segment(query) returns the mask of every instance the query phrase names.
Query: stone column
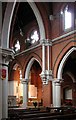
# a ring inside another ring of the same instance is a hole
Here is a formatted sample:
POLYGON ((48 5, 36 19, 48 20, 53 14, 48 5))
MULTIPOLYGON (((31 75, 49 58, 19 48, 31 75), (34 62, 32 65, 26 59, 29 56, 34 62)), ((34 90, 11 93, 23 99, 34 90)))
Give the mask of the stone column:
POLYGON ((42 49, 42 71, 45 71, 45 44, 43 40, 42 49))
POLYGON ((56 96, 55 101, 56 99, 56 107, 61 107, 61 89, 60 82, 56 82, 55 85, 56 96))
POLYGON ((56 95, 55 90, 56 92, 55 87, 55 83, 56 82, 52 81, 52 95, 53 107, 57 106, 56 105, 56 101, 55 96, 56 98, 55 93, 56 95))
POLYGON ((46 67, 45 66, 45 44, 46 40, 44 39, 40 40, 40 41, 42 45, 42 71, 40 75, 42 80, 43 84, 46 84, 46 80, 45 71, 46 67))
MULTIPOLYGON (((2 118, 7 118, 8 116, 8 65, 7 64, 3 64, 2 69, 4 73, 5 70, 6 77, 4 78, 2 78, 2 118)), ((2 76, 1 75, 1 77, 2 77, 2 76)))
POLYGON ((0 48, 0 55, 2 59, 0 59, 0 67, 1 65, 0 70, 1 71, 0 74, 1 72, 0 77, 1 81, 0 79, 0 86, 1 84, 0 89, 1 90, 0 93, 1 91, 0 96, 0 101, 1 103, 0 104, 2 104, 0 107, 2 110, 2 118, 7 118, 8 116, 8 64, 10 60, 14 57, 13 51, 9 49, 4 49, 0 48))
MULTIPOLYGON (((1 120, 2 116, 2 84, 1 75, 1 71, 0 74, 0 120, 1 120)), ((1 37, 2 25, 2 2, 0 0, 0 47, 1 45, 1 37)), ((2 68, 2 63, 1 65, 2 61, 2 55, 0 53, 0 71, 2 68)))
POLYGON ((73 88, 72 96, 73 98, 72 97, 73 101, 72 99, 73 106, 76 106, 76 82, 73 82, 73 85, 72 90, 73 88))
POLYGON ((2 2, 0 0, 0 47, 1 45, 1 38, 2 26, 2 2))
POLYGON ((26 108, 27 108, 28 96, 28 80, 26 80, 24 79, 26 78, 22 79, 23 89, 23 106, 21 107, 26 108))
POLYGON ((2 83, 1 74, 2 66, 1 61, 2 63, 1 56, 0 54, 0 120, 1 120, 2 116, 2 83))
POLYGON ((49 58, 50 52, 50 46, 52 46, 52 42, 51 41, 47 39, 44 39, 40 41, 42 45, 42 71, 40 75, 42 80, 43 84, 48 84, 48 79, 49 81, 52 77, 52 70, 50 70, 50 56, 49 58), (46 62, 45 64, 46 54, 46 49, 45 51, 46 47, 47 45, 47 67, 49 68, 46 68, 46 62))
POLYGON ((54 80, 53 82, 52 80, 52 85, 53 89, 52 87, 53 93, 53 107, 60 107, 61 105, 61 85, 60 80, 54 80))

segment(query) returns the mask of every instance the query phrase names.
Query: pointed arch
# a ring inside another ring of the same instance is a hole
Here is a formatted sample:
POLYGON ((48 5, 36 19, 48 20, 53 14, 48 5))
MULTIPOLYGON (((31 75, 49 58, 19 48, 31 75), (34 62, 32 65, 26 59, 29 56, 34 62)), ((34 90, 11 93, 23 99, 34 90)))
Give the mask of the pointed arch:
POLYGON ((73 74, 69 71, 65 73, 72 79, 73 83, 75 82, 75 79, 73 74))
POLYGON ((4 48, 9 48, 9 43, 10 31, 12 19, 15 7, 16 4, 16 0, 15 1, 15 2, 8 2, 7 5, 4 18, 3 23, 2 33, 1 40, 1 46, 4 48))
MULTIPOLYGON (((10 34, 11 24, 13 16, 14 11, 16 4, 16 0, 15 1, 10 3, 11 2, 7 3, 7 6, 5 14, 3 24, 2 33, 1 42, 2 40, 1 46, 5 48, 9 48, 9 40, 10 34)), ((35 3, 33 2, 28 2, 28 3, 32 9, 36 17, 39 28, 40 34, 40 39, 45 39, 45 28, 43 23, 42 18, 38 9, 35 3)))
POLYGON ((32 57, 28 64, 26 68, 25 77, 26 80, 30 79, 29 78, 29 74, 31 67, 35 60, 36 61, 39 63, 40 66, 40 64, 38 60, 37 59, 33 57, 33 59, 32 57))
POLYGON ((65 66, 66 61, 71 53, 74 51, 76 51, 76 47, 72 47, 64 56, 61 61, 58 68, 57 77, 59 80, 62 79, 62 75, 64 64, 65 66))

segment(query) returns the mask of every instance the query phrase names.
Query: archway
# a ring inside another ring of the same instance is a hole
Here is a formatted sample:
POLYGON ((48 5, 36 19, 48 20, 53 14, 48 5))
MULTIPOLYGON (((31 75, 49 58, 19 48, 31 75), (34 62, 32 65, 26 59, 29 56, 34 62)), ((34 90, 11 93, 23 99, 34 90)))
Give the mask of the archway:
POLYGON ((29 104, 27 105, 33 105, 34 102, 38 103, 38 107, 41 103, 42 106, 42 81, 39 74, 41 73, 41 68, 38 62, 36 61, 35 60, 31 67, 30 72, 28 86, 28 102, 29 104))
MULTIPOLYGON (((32 58, 28 64, 26 70, 25 75, 25 79, 28 83, 27 91, 28 95, 27 96, 23 96, 23 104, 24 104, 24 100, 26 99, 24 97, 28 97, 27 98, 27 103, 25 103, 25 104, 29 103, 28 104, 28 106, 33 106, 34 104, 33 105, 34 102, 39 103, 36 105, 42 105, 42 82, 39 74, 41 73, 41 67, 37 59, 33 58, 32 58)), ((23 92, 25 92, 24 90, 23 92)), ((23 105, 25 106, 27 105, 25 105, 23 105)))
POLYGON ((64 102, 67 101, 66 106, 67 104, 70 105, 76 105, 76 99, 75 101, 76 97, 75 98, 76 94, 76 87, 75 89, 76 85, 76 79, 75 81, 76 77, 76 74, 75 76, 76 70, 76 48, 74 47, 72 47, 64 56, 59 66, 58 70, 57 79, 60 80, 61 80, 61 96, 62 104, 66 103, 64 102), (62 80, 63 78, 63 82, 62 80))
POLYGON ((12 68, 11 71, 9 78, 8 85, 8 107, 15 106, 20 106, 22 104, 23 94, 23 86, 21 82, 22 76, 22 72, 20 67, 19 64, 15 63, 12 68))
MULTIPOLYGON (((15 2, 8 2, 7 5, 4 16, 3 24, 2 28, 1 41, 1 48, 5 48, 5 51, 8 47, 9 48, 10 33, 12 21, 13 15, 15 10, 16 4, 16 0, 15 1, 15 2)), ((43 23, 42 18, 37 7, 36 6, 34 2, 30 3, 30 5, 31 6, 34 13, 37 19, 38 24, 40 33, 40 39, 45 39, 45 28, 43 23)), ((3 115, 4 113, 3 117, 7 118, 7 113, 8 109, 6 108, 8 107, 7 104, 5 105, 5 109, 3 106, 3 115)), ((8 103, 7 98, 6 98, 4 102, 5 103, 8 103)), ((6 83, 6 87, 7 85, 9 83, 6 83)), ((8 77, 8 75, 6 76, 8 77)), ((6 79, 8 80, 8 78, 6 79)), ((8 50, 9 52, 9 49, 8 50)))
MULTIPOLYGON (((70 106, 68 105, 72 106, 73 100, 72 102, 73 98, 73 95, 72 97, 73 91, 73 79, 71 78, 74 78, 69 75, 72 73, 69 74, 65 72, 63 75, 64 82, 62 83, 61 84, 61 95, 62 105, 65 106, 70 106)), ((66 65, 65 64, 65 66, 66 66, 66 65)))
POLYGON ((64 56, 60 63, 58 68, 57 77, 59 80, 62 79, 62 75, 64 64, 65 66, 66 61, 70 55, 73 51, 76 51, 76 47, 72 47, 64 56))
MULTIPOLYGON (((11 3, 7 3, 7 6, 4 18, 2 31, 1 42, 2 40, 1 45, 3 48, 9 48, 10 31, 11 25, 11 24, 14 12, 14 11, 16 4, 16 0, 13 4, 13 2, 11 3)), ((30 4, 28 1, 28 3, 32 9, 36 17, 39 28, 40 35, 40 39, 45 39, 45 30, 43 22, 40 14, 39 11, 34 2, 30 2, 30 4)))

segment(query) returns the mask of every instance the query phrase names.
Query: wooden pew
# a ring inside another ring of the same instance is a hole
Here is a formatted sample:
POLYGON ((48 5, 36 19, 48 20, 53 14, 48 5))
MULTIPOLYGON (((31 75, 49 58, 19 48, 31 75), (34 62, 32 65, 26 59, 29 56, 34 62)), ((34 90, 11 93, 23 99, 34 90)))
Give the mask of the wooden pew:
POLYGON ((76 120, 76 113, 73 114, 61 115, 47 116, 39 117, 33 118, 35 117, 31 118, 21 118, 23 119, 19 118, 8 118, 3 120, 76 120))
POLYGON ((48 116, 41 117, 33 118, 25 119, 27 118, 21 120, 76 120, 76 113, 75 113, 73 114, 60 115, 48 116))
POLYGON ((68 114, 68 110, 67 112, 68 109, 62 107, 62 108, 46 108, 46 112, 44 109, 42 112, 39 108, 39 110, 32 109, 34 110, 30 109, 32 110, 21 109, 23 110, 19 109, 11 110, 9 112, 9 116, 8 120, 37 120, 35 119, 40 120, 44 120, 47 119, 45 120, 53 119, 51 120, 55 119, 59 119, 58 120, 64 119, 63 118, 67 120, 67 119, 71 119, 72 120, 72 118, 76 118, 76 110, 74 114, 74 110, 73 108, 71 112, 70 113, 72 114, 68 114), (53 109, 54 111, 52 114, 51 110, 53 109))

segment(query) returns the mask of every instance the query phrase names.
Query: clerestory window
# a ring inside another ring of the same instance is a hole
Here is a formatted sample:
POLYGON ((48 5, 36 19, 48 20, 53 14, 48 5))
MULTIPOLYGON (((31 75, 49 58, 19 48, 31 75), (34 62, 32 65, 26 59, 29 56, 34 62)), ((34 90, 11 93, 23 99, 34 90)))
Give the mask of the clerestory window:
POLYGON ((67 5, 64 12, 64 28, 67 29, 71 28, 72 26, 72 16, 71 11, 70 13, 67 5))
POLYGON ((63 17, 63 25, 64 31, 70 29, 72 26, 72 14, 70 10, 69 12, 69 6, 68 5, 64 8, 65 9, 61 11, 61 13, 63 17))
POLYGON ((14 46, 14 50, 16 53, 20 51, 20 44, 19 40, 17 40, 14 46))
POLYGON ((30 36, 30 39, 32 44, 38 41, 39 40, 38 31, 36 30, 32 32, 30 36))
POLYGON ((39 35, 37 30, 33 30, 30 34, 28 39, 27 40, 32 44, 36 43, 39 39, 39 35))

